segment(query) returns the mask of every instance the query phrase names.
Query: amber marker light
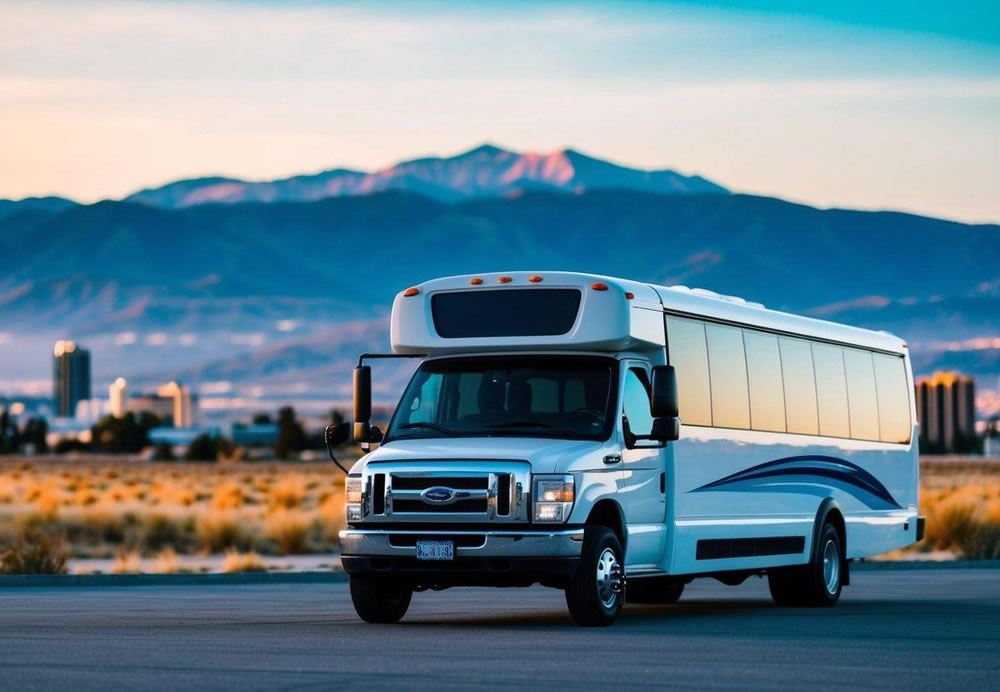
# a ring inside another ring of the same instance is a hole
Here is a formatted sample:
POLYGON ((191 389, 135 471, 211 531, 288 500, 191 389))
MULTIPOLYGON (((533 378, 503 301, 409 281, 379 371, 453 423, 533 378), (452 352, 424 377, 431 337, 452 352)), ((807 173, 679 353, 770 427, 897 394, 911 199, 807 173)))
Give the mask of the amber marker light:
POLYGON ((497 278, 498 283, 505 284, 512 282, 512 278, 509 276, 501 276, 497 278))
POLYGON ((468 282, 472 285, 480 285, 484 282, 482 278, 471 278, 468 282))
POLYGON ((404 297, 411 297, 420 293, 419 288, 415 287, 410 287, 403 292, 404 297))
POLYGON ((628 300, 630 300, 634 299, 634 294, 631 292, 626 292, 625 294, 625 298, 628 300))
POLYGON ((533 275, 529 277, 529 282, 534 283, 538 283, 543 281, 543 277, 539 275, 533 275))
POLYGON ((591 288, 596 291, 604 291, 608 290, 608 286, 602 282, 595 282, 591 284, 591 288))

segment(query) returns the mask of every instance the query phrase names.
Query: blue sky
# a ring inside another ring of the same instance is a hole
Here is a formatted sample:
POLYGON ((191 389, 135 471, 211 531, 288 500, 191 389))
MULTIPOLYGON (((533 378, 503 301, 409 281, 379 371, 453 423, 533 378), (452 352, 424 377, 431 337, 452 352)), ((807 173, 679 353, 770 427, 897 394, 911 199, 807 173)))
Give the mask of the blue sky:
POLYGON ((518 150, 548 150, 569 146, 630 165, 694 171, 738 190, 774 195, 819 205, 901 209, 967 220, 1000 220, 1000 3, 695 2, 679 3, 398 3, 388 4, 225 2, 0 2, 0 198, 60 192, 88 201, 187 176, 218 173, 263 179, 338 166, 376 168, 410 156, 453 153, 488 140, 518 150))

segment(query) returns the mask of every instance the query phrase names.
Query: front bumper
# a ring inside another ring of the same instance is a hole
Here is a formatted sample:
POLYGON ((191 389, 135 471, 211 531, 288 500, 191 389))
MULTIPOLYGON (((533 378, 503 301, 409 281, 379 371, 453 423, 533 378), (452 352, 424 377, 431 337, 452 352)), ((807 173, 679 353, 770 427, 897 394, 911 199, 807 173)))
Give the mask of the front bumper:
POLYGON ((416 586, 429 588, 460 585, 525 586, 536 583, 562 587, 576 571, 581 552, 584 532, 582 528, 539 531, 494 530, 478 531, 346 529, 340 532, 342 564, 349 575, 382 576, 408 581, 416 586), (417 540, 452 540, 455 544, 455 560, 417 560, 415 544, 417 540))

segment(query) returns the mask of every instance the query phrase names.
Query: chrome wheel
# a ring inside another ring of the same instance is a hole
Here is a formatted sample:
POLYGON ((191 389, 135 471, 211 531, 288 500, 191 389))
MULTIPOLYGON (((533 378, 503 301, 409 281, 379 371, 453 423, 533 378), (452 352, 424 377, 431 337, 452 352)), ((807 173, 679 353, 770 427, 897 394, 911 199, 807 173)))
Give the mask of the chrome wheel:
POLYGON ((611 608, 615 603, 622 588, 622 569, 612 548, 605 548, 597 562, 597 587, 599 600, 607 608, 611 608))
POLYGON ((840 560, 839 552, 837 546, 833 540, 827 540, 824 546, 823 553, 823 574, 826 590, 831 595, 836 594, 839 586, 840 560))

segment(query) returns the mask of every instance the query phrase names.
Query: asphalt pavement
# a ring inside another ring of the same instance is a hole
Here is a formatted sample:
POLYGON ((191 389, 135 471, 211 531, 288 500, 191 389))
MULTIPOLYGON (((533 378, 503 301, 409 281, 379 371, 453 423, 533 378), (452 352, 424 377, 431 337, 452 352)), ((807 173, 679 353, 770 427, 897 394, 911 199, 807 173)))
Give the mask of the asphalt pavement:
POLYGON ((462 589, 416 594, 408 616, 397 626, 368 625, 356 619, 345 584, 329 583, 79 588, 0 588, 0 688, 9 689, 307 689, 611 688, 816 689, 1000 689, 1000 570, 859 570, 836 609, 779 609, 770 603, 765 580, 753 578, 738 588, 702 580, 689 585, 680 603, 672 606, 630 606, 610 629, 581 629, 569 620, 561 592, 545 589, 462 589))

